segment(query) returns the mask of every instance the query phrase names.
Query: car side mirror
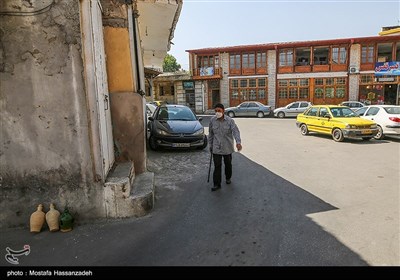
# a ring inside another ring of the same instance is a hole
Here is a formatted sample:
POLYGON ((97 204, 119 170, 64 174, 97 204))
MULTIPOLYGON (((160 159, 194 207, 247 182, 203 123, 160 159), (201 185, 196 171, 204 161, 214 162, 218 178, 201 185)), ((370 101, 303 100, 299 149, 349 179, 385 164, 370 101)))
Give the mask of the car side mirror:
POLYGON ((154 121, 154 119, 151 115, 151 117, 149 117, 149 121, 154 121))
POLYGON ((200 121, 200 122, 204 119, 202 117, 198 117, 198 121, 200 121))

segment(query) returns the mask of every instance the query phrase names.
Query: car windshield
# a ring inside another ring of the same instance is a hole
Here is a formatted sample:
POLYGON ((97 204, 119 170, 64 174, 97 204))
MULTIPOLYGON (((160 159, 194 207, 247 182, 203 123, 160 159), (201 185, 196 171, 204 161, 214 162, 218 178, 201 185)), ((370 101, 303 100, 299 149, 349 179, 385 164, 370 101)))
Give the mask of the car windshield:
POLYGON ((345 107, 331 107, 330 110, 334 118, 335 117, 358 117, 358 115, 354 113, 354 111, 349 108, 345 107))
POLYGON ((192 121, 196 120, 196 118, 193 112, 187 107, 160 107, 160 109, 158 113, 157 120, 171 120, 188 121, 192 121))

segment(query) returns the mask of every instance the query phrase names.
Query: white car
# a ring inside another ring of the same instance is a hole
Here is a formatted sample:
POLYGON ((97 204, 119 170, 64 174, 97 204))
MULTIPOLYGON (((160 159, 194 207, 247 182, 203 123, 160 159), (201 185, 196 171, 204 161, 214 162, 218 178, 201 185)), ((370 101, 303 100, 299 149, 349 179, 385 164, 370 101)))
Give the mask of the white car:
POLYGON ((400 106, 394 105, 370 105, 361 108, 355 111, 356 114, 365 119, 371 120, 377 123, 378 127, 378 133, 373 137, 379 140, 384 138, 385 135, 395 135, 400 136, 400 106))
POLYGON ((299 114, 304 112, 305 110, 311 106, 312 106, 312 103, 307 101, 297 101, 289 104, 284 107, 282 107, 278 108, 273 111, 275 117, 281 118, 288 117, 295 117, 299 114))
POLYGON ((146 103, 146 109, 147 119, 154 114, 155 111, 157 107, 156 105, 150 103, 146 103))
POLYGON ((354 111, 356 111, 356 110, 365 106, 367 106, 361 102, 357 101, 345 101, 343 102, 342 102, 338 105, 346 106, 350 108, 354 111))

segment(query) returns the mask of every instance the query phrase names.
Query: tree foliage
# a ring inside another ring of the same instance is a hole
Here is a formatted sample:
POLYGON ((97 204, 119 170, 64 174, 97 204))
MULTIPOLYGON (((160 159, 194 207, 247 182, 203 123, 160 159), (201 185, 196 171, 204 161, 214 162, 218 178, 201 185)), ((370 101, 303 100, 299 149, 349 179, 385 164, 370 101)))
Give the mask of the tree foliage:
POLYGON ((164 57, 163 68, 163 72, 173 72, 178 71, 181 69, 181 65, 177 63, 176 59, 173 55, 167 54, 165 58, 164 57))

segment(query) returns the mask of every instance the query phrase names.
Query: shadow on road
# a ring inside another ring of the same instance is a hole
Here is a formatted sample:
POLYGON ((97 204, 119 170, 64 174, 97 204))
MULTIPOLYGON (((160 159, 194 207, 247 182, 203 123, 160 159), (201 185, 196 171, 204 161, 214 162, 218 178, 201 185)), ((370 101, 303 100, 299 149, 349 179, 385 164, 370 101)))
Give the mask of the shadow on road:
MULTIPOLYGON (((368 265, 362 258, 309 218, 309 214, 336 210, 336 208, 271 172, 262 166, 237 153, 233 155, 234 173, 231 185, 222 184, 222 189, 216 192, 209 191, 213 183, 207 183, 208 160, 209 153, 205 151, 182 152, 173 154, 169 152, 157 153, 149 151, 149 168, 156 174, 156 204, 152 212, 146 217, 83 225, 68 233, 57 233, 43 232, 34 236, 26 230, 7 232, 3 235, 1 243, 2 248, 13 246, 17 249, 25 244, 31 245, 31 254, 21 260, 21 265, 95 265, 108 266, 112 265, 125 266, 363 266, 368 265)), ((5 264, 4 257, 1 265, 5 264)))

